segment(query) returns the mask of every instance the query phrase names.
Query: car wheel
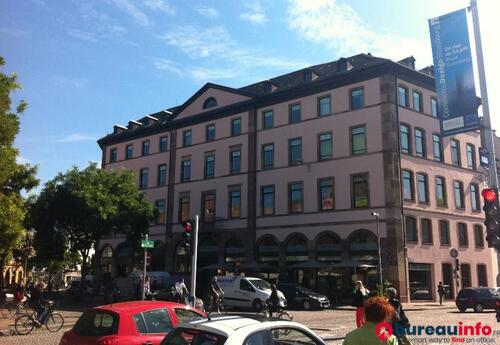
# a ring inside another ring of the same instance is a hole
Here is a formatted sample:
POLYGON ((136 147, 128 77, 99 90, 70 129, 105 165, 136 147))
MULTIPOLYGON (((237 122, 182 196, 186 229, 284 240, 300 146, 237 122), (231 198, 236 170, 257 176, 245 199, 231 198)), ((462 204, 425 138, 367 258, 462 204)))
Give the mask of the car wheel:
POLYGON ((465 312, 466 310, 466 308, 459 308, 457 309, 461 312, 465 312))
POLYGON ((482 305, 480 304, 476 304, 474 307, 474 311, 480 313, 481 311, 482 313, 484 309, 482 305))
POLYGON ((312 305, 311 301, 310 301, 306 299, 306 300, 303 301, 302 306, 304 310, 310 310, 312 309, 312 305))
POLYGON ((253 307, 256 312, 260 312, 262 309, 263 308, 262 301, 258 299, 255 299, 253 303, 253 307))

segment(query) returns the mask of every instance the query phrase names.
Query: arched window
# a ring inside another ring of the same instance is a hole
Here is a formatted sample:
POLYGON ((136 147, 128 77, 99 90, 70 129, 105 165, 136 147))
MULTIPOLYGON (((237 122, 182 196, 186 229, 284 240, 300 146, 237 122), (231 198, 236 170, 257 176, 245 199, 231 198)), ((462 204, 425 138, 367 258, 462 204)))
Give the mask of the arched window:
POLYGON ((210 108, 215 107, 219 104, 217 104, 217 100, 213 97, 208 97, 203 104, 203 109, 207 109, 210 108))
POLYGON ((123 245, 119 245, 116 251, 116 268, 118 276, 126 276, 132 272, 133 266, 133 259, 134 253, 131 247, 125 244, 121 244, 123 245))
POLYGON ((111 246, 108 245, 102 250, 101 259, 108 258, 112 258, 113 256, 113 251, 111 247, 111 246))
POLYGON ((259 241, 257 248, 257 260, 259 264, 263 264, 275 266, 279 266, 279 249, 278 244, 274 238, 268 236, 259 241))
POLYGON ((378 258, 377 247, 377 240, 376 236, 369 232, 365 231, 364 232, 360 232, 351 237, 349 243, 349 254, 351 260, 362 261, 367 261, 376 263, 378 258))
POLYGON ((318 238, 316 246, 316 261, 329 264, 341 261, 341 249, 340 240, 335 235, 331 234, 323 234, 318 238))
POLYGON ((245 248, 243 243, 236 239, 231 239, 227 241, 225 249, 225 263, 243 262, 245 258, 245 248))
POLYGON ((155 271, 164 271, 165 269, 165 254, 166 250, 164 245, 163 242, 159 241, 152 251, 151 261, 151 265, 150 270, 155 271))
POLYGON ((186 273, 190 272, 191 268, 191 257, 187 252, 185 246, 184 241, 182 241, 178 243, 178 244, 175 251, 175 256, 174 260, 175 264, 175 269, 177 273, 186 273))
POLYGON ((309 261, 309 254, 308 249, 307 240, 301 236, 295 235, 289 239, 286 245, 286 264, 287 266, 302 262, 309 261))
POLYGON ((200 267, 217 264, 218 262, 218 247, 216 241, 211 237, 202 237, 199 242, 198 249, 198 267, 200 267))

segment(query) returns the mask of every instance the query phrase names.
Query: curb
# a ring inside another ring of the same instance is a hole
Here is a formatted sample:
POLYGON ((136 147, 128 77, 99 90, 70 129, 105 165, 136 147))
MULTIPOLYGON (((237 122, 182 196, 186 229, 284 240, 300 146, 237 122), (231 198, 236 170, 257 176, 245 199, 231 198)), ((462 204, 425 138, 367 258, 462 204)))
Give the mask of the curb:
MULTIPOLYGON (((12 329, 6 330, 0 330, 0 337, 13 336, 21 336, 17 334, 13 327, 12 329)), ((65 331, 73 327, 75 325, 73 324, 64 324, 62 328, 57 332, 64 331, 65 331)), ((43 329, 39 331, 45 333, 50 332, 45 329, 43 329)), ((34 331, 33 332, 29 334, 32 335, 34 331)))

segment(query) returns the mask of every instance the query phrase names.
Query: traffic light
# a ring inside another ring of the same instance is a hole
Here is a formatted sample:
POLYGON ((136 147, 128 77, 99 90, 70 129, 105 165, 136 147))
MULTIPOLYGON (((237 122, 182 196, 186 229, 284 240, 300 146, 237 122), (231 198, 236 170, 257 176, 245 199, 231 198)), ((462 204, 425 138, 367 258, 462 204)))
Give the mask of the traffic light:
POLYGON ((186 250, 188 254, 191 254, 191 250, 193 237, 193 230, 192 221, 188 220, 182 223, 182 225, 184 229, 183 238, 184 236, 184 243, 186 250))
POLYGON ((146 266, 149 267, 151 265, 152 255, 150 252, 147 252, 146 257, 146 266))
POLYGON ((490 246, 500 250, 500 220, 499 207, 498 192, 497 188, 486 188, 481 193, 484 199, 484 205, 483 209, 485 212, 485 220, 486 230, 487 234, 486 239, 489 245, 490 246))

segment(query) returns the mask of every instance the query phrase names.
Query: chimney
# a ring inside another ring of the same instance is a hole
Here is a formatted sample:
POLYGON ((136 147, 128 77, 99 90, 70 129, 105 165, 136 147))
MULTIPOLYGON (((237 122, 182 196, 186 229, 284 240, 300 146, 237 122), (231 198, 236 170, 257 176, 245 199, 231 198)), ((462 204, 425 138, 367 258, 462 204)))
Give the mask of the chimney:
POLYGON ((127 128, 123 126, 116 124, 115 124, 113 128, 113 134, 118 134, 126 130, 127 130, 127 128))
POLYGON ((398 62, 398 63, 406 66, 412 69, 415 69, 415 58, 412 56, 411 56, 399 61, 398 62))

